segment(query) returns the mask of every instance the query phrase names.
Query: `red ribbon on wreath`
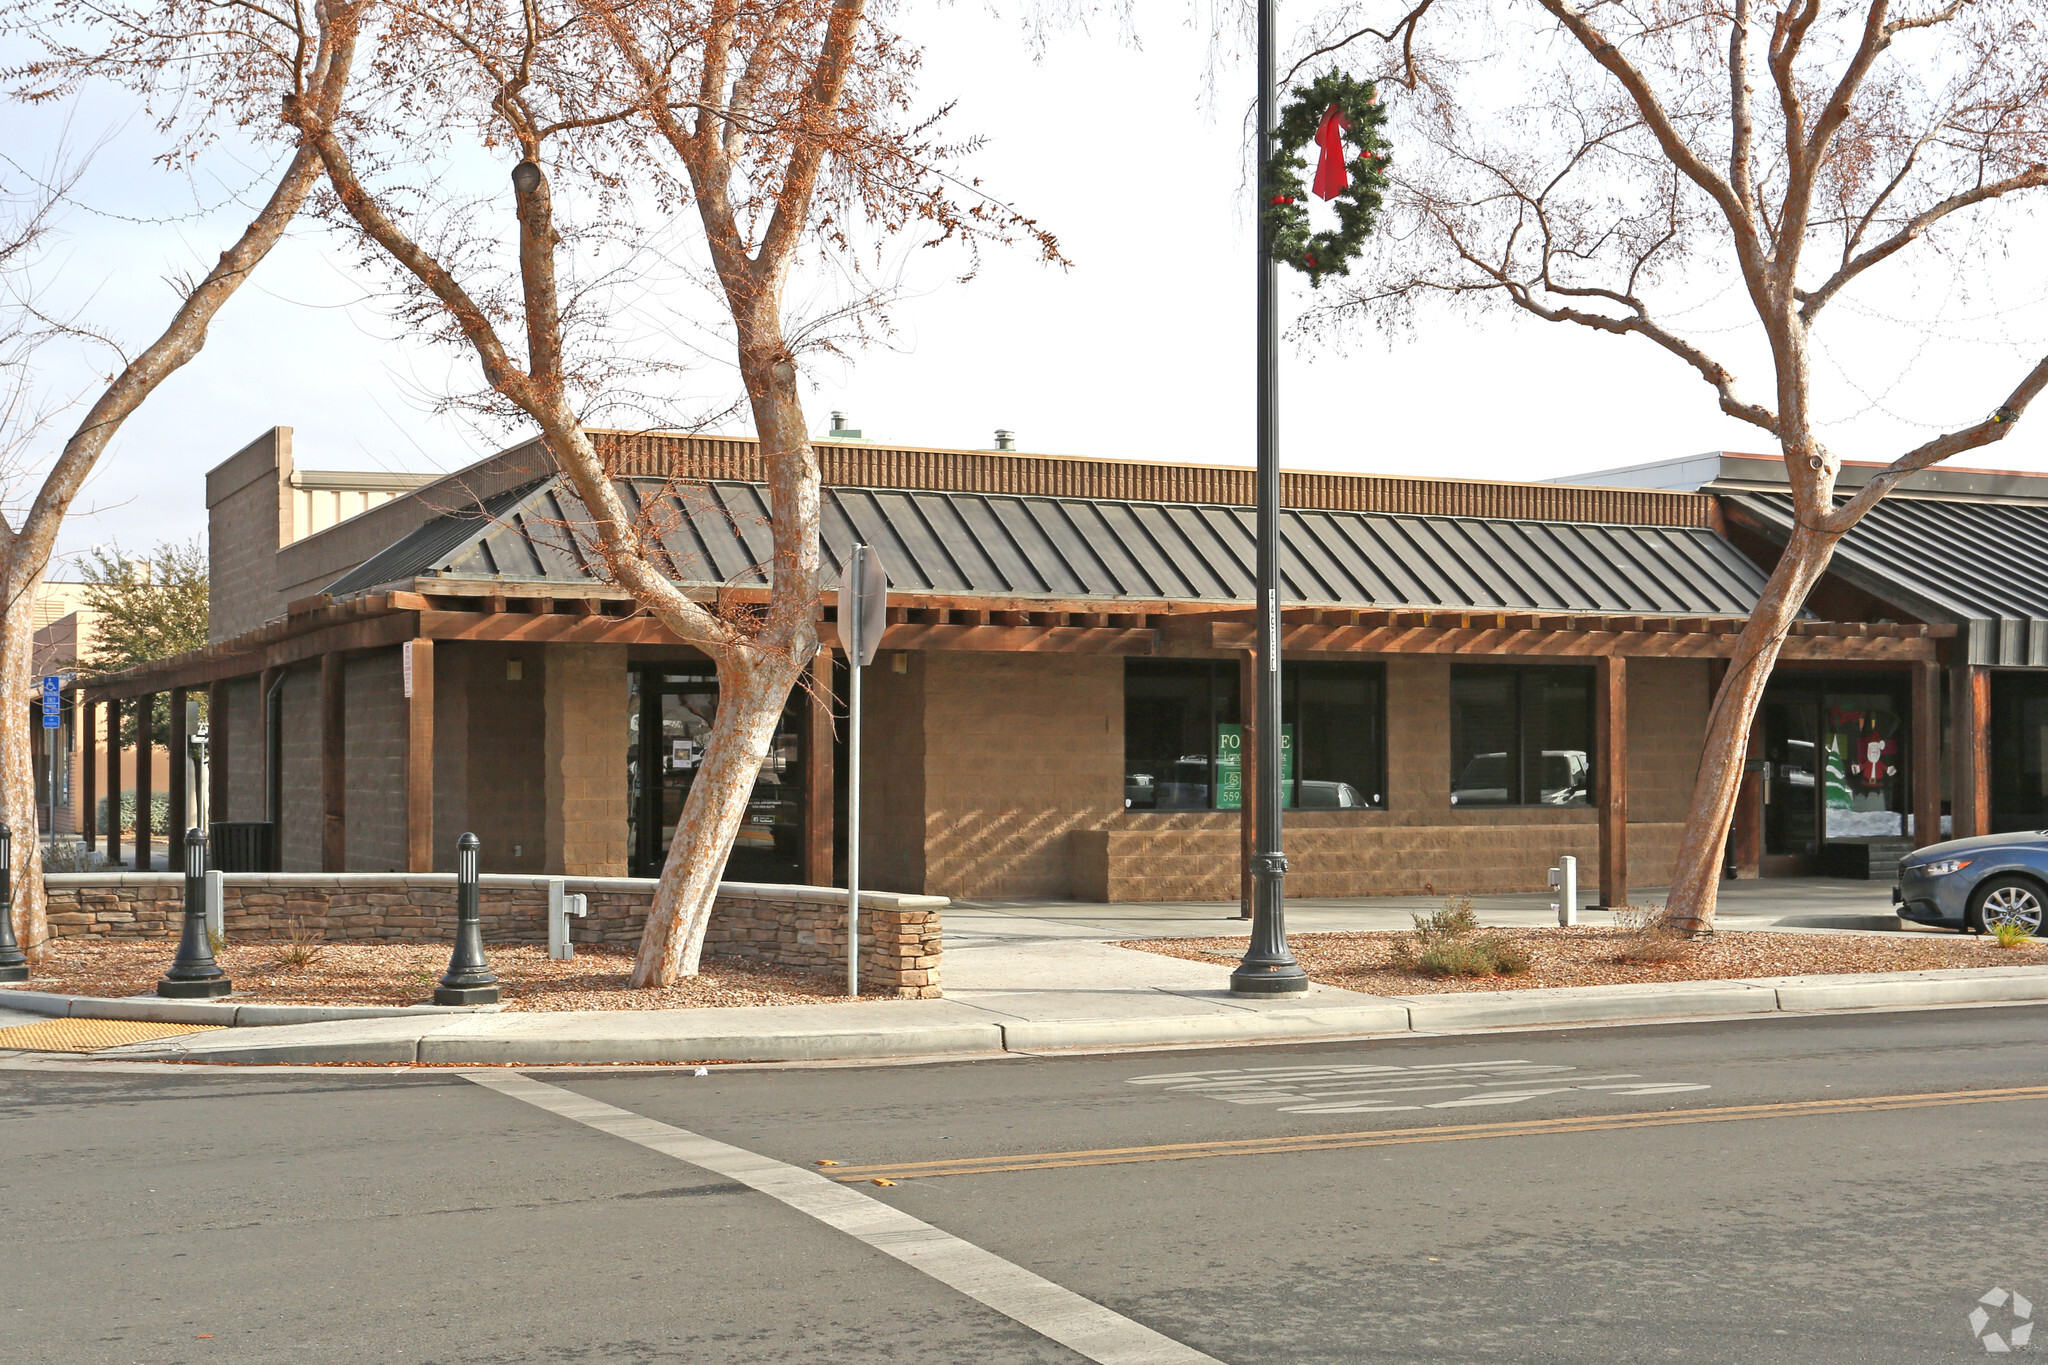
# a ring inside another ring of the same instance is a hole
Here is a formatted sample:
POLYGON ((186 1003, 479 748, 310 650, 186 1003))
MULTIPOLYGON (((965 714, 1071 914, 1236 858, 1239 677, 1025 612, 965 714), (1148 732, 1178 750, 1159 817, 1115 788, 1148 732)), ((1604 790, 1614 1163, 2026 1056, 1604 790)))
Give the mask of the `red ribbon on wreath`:
POLYGON ((1346 167, 1342 134, 1348 132, 1351 126, 1335 102, 1329 105, 1313 139, 1320 150, 1312 191, 1317 197, 1326 200, 1334 198, 1348 187, 1349 179, 1346 167))

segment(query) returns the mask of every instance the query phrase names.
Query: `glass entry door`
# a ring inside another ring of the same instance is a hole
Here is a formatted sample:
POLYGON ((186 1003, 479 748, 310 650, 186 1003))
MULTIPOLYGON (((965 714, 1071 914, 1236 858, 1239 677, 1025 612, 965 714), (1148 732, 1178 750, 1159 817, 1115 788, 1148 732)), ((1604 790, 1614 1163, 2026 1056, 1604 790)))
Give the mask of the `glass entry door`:
POLYGON ((1765 875, 1801 875, 1809 871, 1817 851, 1820 803, 1819 697, 1815 694, 1767 695, 1763 704, 1764 756, 1764 839, 1765 875))
MULTIPOLYGON (((629 722, 630 876, 659 876, 684 803, 696 779, 719 703, 719 684, 709 667, 701 671, 635 670, 629 722)), ((801 880, 804 822, 801 747, 796 705, 787 707, 756 779, 752 796, 723 873, 724 880, 792 884, 801 880)))
POLYGON ((1905 689, 1892 676, 1869 674, 1861 676, 1776 677, 1767 688, 1761 709, 1764 773, 1763 874, 1769 876, 1806 875, 1862 876, 1876 852, 1907 839, 1909 738, 1905 689))

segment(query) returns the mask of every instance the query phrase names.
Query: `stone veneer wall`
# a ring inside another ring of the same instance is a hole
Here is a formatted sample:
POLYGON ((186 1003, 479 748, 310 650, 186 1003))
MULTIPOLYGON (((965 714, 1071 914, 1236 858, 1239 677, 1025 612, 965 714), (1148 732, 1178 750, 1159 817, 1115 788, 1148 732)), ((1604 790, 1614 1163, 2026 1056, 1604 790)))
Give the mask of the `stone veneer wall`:
MULTIPOLYGON (((224 921, 229 940, 282 938, 289 929, 314 930, 336 942, 438 942, 451 940, 455 915, 455 880, 452 874, 230 874, 224 878, 224 921)), ((747 959, 808 971, 844 970, 845 893, 821 888, 728 883, 722 884, 704 945, 706 956, 747 959)), ((181 874, 56 874, 46 878, 52 937, 174 938, 184 909, 181 874)), ((863 984, 885 987, 901 998, 939 997, 943 898, 863 892, 860 929, 863 984)), ((638 942, 656 883, 650 879, 564 879, 565 890, 589 897, 589 916, 569 921, 575 944, 629 946, 638 942)), ((487 943, 545 942, 548 878, 485 875, 481 880, 480 912, 487 943)))

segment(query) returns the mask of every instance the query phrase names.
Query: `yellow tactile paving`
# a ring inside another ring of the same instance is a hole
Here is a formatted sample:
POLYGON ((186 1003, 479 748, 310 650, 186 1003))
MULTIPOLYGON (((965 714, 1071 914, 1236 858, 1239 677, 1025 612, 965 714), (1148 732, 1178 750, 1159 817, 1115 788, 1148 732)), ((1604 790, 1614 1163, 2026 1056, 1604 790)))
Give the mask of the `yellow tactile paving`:
POLYGON ((0 1050, 89 1053, 124 1044, 151 1040, 175 1035, 216 1030, 221 1026, 80 1018, 56 1018, 41 1022, 0 1029, 0 1050))

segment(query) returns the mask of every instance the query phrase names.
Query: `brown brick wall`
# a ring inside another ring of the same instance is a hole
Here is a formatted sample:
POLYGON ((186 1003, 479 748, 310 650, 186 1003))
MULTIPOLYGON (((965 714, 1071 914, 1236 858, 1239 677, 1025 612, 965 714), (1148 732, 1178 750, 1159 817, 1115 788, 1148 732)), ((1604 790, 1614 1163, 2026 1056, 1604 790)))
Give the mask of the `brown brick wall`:
MULTIPOLYGON (((577 876, 621 876, 627 864, 627 652, 625 646, 557 645, 545 651, 545 840, 548 872, 577 876)), ((500 683, 508 694, 522 687, 530 696, 540 685, 500 683)), ((489 697, 491 685, 483 685, 472 696, 489 697)), ((502 680, 505 671, 500 665, 493 676, 502 680)))
POLYGON ((350 872, 397 872, 406 868, 405 783, 407 719, 399 650, 392 648, 350 656, 347 666, 346 801, 348 831, 346 865, 350 872))
MULTIPOLYGON (((463 642, 437 641, 432 650, 434 677, 434 729, 433 868, 440 871, 453 871, 460 834, 471 830, 476 813, 471 802, 473 775, 471 761, 471 691, 475 681, 476 652, 463 642)), ((479 870, 501 871, 495 861, 503 851, 493 846, 482 851, 479 870)), ((403 695, 402 657, 395 685, 403 695)), ((408 713, 401 700, 401 725, 408 713)), ((530 784, 538 775, 530 772, 525 775, 530 784)))
POLYGON ((943 743, 927 743, 924 764, 925 893, 1005 898, 1057 897, 1075 894, 1070 836, 1075 829, 1101 826, 1122 814, 1123 660, 1117 657, 960 652, 933 652, 924 659, 924 727, 943 743))
POLYGON ((221 641, 257 627, 283 611, 283 599, 278 595, 276 553, 289 532, 291 508, 288 480, 292 465, 292 429, 282 426, 270 430, 207 474, 209 577, 209 641, 221 641))
MULTIPOLYGON (((1250 506, 1255 500, 1253 469, 1101 458, 882 446, 821 440, 814 448, 826 486, 901 488, 1250 506)), ((1286 507, 1646 525, 1705 526, 1711 524, 1713 498, 1692 493, 1570 485, 1498 483, 1427 477, 1323 473, 1289 470, 1281 475, 1281 498, 1286 507)), ((616 474, 761 482, 764 476, 753 438, 592 431, 598 454, 616 474)))
POLYGON ((925 719, 925 681, 934 657, 931 653, 893 652, 880 654, 863 678, 861 867, 861 885, 907 892, 925 892, 928 843, 925 830, 927 730, 925 719), (894 666, 900 658, 906 670, 897 674, 894 666))
MULTIPOLYGON (((224 886, 223 921, 229 939, 281 939, 292 931, 338 942, 443 942, 452 939, 456 900, 452 875, 338 879, 229 877, 224 886)), ((844 900, 777 894, 773 887, 719 895, 706 935, 706 956, 745 959, 823 973, 844 971, 845 913, 844 900)), ((53 938, 163 939, 168 961, 183 912, 182 879, 165 875, 137 881, 79 876, 53 878, 49 884, 50 925, 53 938)), ((863 904, 860 929, 863 986, 907 998, 939 997, 943 907, 863 904)), ((589 915, 568 922, 573 943, 624 946, 638 943, 652 895, 651 881, 620 885, 572 880, 566 889, 589 896, 589 915)), ((547 889, 537 878, 482 885, 479 908, 487 943, 546 942, 547 889)))
POLYGON ((289 872, 318 872, 322 870, 322 779, 321 720, 319 710, 320 683, 317 663, 292 669, 280 694, 282 754, 282 870, 289 872))
POLYGON ((258 681, 252 678, 228 683, 226 693, 231 732, 228 763, 228 810, 211 812, 211 818, 234 821, 253 821, 265 819, 263 769, 266 740, 261 722, 258 681))

